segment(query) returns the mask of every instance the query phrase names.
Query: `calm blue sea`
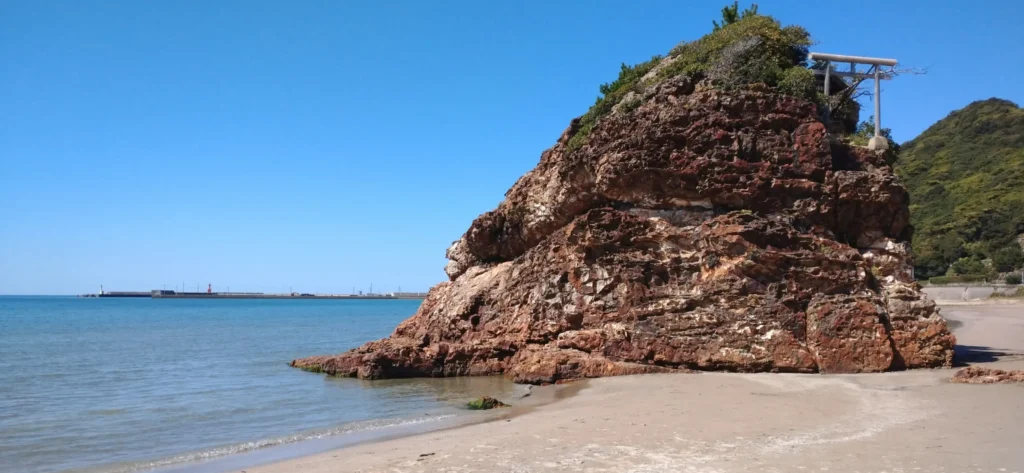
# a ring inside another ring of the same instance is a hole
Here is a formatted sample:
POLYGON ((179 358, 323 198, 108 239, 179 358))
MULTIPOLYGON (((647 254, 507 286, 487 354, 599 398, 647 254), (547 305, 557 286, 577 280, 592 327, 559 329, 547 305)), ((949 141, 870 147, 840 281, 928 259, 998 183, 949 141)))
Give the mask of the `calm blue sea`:
POLYGON ((340 352, 369 340, 387 336, 400 321, 415 313, 419 300, 173 300, 52 297, 0 297, 0 471, 27 473, 84 471, 95 472, 130 472, 177 465, 304 440, 448 418, 464 412, 459 406, 476 395, 510 394, 516 387, 500 379, 401 380, 372 382, 324 377, 290 368, 286 363, 297 357, 340 352))

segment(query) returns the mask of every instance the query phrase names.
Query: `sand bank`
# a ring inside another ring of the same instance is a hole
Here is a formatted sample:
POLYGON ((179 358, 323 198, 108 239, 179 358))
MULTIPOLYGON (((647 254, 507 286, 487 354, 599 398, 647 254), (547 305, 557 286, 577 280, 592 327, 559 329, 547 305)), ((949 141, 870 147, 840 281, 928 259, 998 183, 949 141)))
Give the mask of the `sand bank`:
MULTIPOLYGON (((598 379, 585 382, 576 396, 530 409, 508 419, 362 445, 245 470, 249 473, 321 473, 349 471, 426 472, 504 471, 509 472, 587 471, 592 472, 719 472, 774 471, 911 472, 1024 471, 1024 385, 973 386, 947 383, 952 370, 926 370, 872 375, 805 375, 705 373, 690 375, 653 375, 598 379)), ((959 356, 974 363, 1014 370, 1024 367, 1024 305, 976 305, 944 308, 943 315, 962 324, 955 330, 961 344, 959 356)))

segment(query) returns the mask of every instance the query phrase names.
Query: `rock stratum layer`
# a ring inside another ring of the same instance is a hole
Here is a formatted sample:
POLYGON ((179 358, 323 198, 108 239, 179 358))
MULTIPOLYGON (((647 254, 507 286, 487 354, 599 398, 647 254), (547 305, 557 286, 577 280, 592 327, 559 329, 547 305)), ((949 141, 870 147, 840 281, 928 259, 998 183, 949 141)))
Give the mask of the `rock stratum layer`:
POLYGON ((813 104, 757 86, 726 92, 678 78, 660 83, 637 109, 604 117, 579 149, 567 146, 579 121, 573 122, 554 147, 544 152, 537 167, 519 179, 496 210, 482 214, 448 250, 447 281, 434 287, 415 315, 401 324, 392 336, 340 354, 294 360, 292 366, 334 375, 380 378, 506 374, 519 383, 548 383, 565 379, 690 370, 850 373, 951 366, 955 341, 934 305, 911 279, 908 250, 910 237, 908 195, 881 154, 831 142, 813 104))

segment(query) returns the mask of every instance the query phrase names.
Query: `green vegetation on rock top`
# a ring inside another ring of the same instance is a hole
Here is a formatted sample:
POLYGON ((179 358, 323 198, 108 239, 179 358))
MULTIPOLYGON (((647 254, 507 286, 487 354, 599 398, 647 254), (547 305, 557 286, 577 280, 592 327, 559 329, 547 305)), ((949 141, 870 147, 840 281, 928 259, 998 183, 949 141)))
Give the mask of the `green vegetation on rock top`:
POLYGON ((472 410, 486 410, 502 407, 506 407, 508 405, 494 398, 484 396, 468 402, 467 407, 472 410))
POLYGON ((911 216, 915 231, 913 245, 916 261, 916 276, 920 279, 943 275, 986 275, 992 278, 999 272, 1012 271, 1024 262, 1018 237, 1024 232, 1024 109, 1009 101, 994 98, 973 103, 939 121, 913 140, 904 144, 896 169, 911 195, 911 216))
POLYGON ((814 100, 816 92, 815 79, 812 72, 806 68, 808 49, 811 43, 809 32, 798 26, 783 27, 774 18, 756 13, 756 6, 741 13, 732 14, 738 5, 723 9, 723 24, 715 23, 715 30, 695 41, 676 46, 667 57, 655 56, 650 60, 633 66, 622 64, 619 76, 614 82, 600 86, 600 95, 593 106, 580 118, 575 134, 570 138, 568 146, 571 151, 583 145, 595 125, 621 102, 625 111, 631 111, 642 103, 646 93, 659 83, 674 77, 685 76, 695 81, 707 79, 713 86, 727 88, 759 83, 778 88, 782 92, 814 100))

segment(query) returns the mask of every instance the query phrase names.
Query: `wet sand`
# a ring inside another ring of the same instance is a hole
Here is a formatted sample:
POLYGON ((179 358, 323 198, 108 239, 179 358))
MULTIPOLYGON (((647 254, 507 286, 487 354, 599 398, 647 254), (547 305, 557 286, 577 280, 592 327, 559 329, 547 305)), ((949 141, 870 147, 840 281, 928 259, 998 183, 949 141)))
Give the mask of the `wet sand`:
MULTIPOLYGON (((797 471, 868 472, 1024 472, 1024 385, 960 385, 947 382, 953 370, 922 370, 870 375, 695 374, 635 376, 592 380, 577 384, 579 392, 567 399, 526 409, 506 419, 357 446, 245 470, 249 473, 408 472, 456 472, 479 471, 524 472, 584 471, 593 472, 793 472, 797 471)), ((1024 304, 944 306, 943 315, 958 322, 958 358, 972 364, 1008 369, 1024 369, 1024 304)), ((537 388, 538 396, 551 396, 551 388, 537 388)))

